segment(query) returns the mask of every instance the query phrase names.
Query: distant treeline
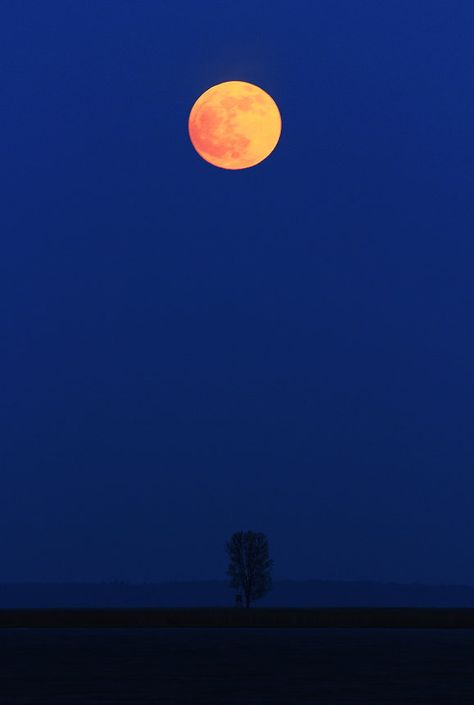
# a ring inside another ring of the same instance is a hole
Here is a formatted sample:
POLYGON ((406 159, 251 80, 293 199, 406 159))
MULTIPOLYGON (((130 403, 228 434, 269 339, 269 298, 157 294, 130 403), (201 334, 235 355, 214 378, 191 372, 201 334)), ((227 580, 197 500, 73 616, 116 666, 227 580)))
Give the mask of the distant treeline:
MULTIPOLYGON (((102 583, 36 583, 0 584, 0 608, 101 608, 226 607, 234 605, 234 592, 225 581, 201 581, 191 582, 130 584, 122 582, 102 583)), ((292 607, 296 608, 323 607, 474 607, 474 586, 446 586, 368 582, 298 581, 276 581, 271 592, 258 603, 262 607, 292 607)))

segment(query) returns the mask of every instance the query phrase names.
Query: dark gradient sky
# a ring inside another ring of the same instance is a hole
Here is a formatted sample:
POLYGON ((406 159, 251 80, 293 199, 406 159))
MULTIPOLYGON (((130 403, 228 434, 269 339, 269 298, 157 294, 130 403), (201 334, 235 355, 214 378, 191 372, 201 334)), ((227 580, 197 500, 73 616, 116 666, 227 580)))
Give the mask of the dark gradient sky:
POLYGON ((472 0, 333 0, 296 2, 132 0, 2 0, 0 11, 0 323, 0 500, 1 580, 161 580, 223 577, 223 542, 234 529, 253 528, 269 533, 277 577, 474 582, 474 389, 472 133, 474 114, 470 77, 472 0), (252 169, 232 173, 212 167, 197 156, 187 137, 187 114, 198 95, 216 82, 237 79, 258 83, 277 100, 284 120, 280 146, 268 160, 252 169))

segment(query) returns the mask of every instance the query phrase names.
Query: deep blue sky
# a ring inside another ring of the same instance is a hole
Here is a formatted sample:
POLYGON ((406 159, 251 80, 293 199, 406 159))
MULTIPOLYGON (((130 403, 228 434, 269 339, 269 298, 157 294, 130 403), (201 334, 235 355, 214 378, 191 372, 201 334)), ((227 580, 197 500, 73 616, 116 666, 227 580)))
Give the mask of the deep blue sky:
POLYGON ((130 0, 2 0, 0 11, 0 372, 0 580, 158 580, 224 577, 224 540, 237 528, 254 528, 269 533, 277 577, 474 582, 474 395, 473 254, 471 30, 474 12, 471 0, 308 0, 301 2, 130 0), (187 117, 194 100, 213 83, 238 79, 257 83, 272 95, 281 109, 284 133, 271 158, 253 169, 233 173, 210 166, 194 152, 187 135, 187 117))

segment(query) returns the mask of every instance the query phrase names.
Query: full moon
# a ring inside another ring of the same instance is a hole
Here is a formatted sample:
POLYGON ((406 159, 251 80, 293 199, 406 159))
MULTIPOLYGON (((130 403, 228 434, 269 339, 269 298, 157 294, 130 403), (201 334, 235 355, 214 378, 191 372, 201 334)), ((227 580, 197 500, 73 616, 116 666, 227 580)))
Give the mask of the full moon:
POLYGON ((267 158, 277 145, 280 137, 282 124, 279 109, 270 95, 256 85, 241 81, 229 81, 212 86, 200 96, 193 106, 189 118, 189 133, 192 144, 201 157, 208 162, 220 168, 236 170, 254 166, 267 158))

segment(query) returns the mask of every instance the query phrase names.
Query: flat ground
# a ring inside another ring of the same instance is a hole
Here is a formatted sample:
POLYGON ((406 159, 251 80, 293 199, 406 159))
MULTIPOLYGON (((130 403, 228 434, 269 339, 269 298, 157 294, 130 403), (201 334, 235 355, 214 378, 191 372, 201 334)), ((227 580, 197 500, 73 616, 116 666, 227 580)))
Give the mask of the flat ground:
POLYGON ((474 630, 398 629, 172 629, 0 629, 0 705, 193 705, 472 705, 474 701, 474 630))
POLYGON ((231 608, 179 609, 88 609, 30 609, 0 610, 0 627, 63 628, 152 628, 156 627, 181 628, 191 627, 206 628, 252 627, 257 628, 421 628, 444 629, 474 629, 474 609, 352 608, 292 609, 270 609, 252 608, 248 610, 231 608))

